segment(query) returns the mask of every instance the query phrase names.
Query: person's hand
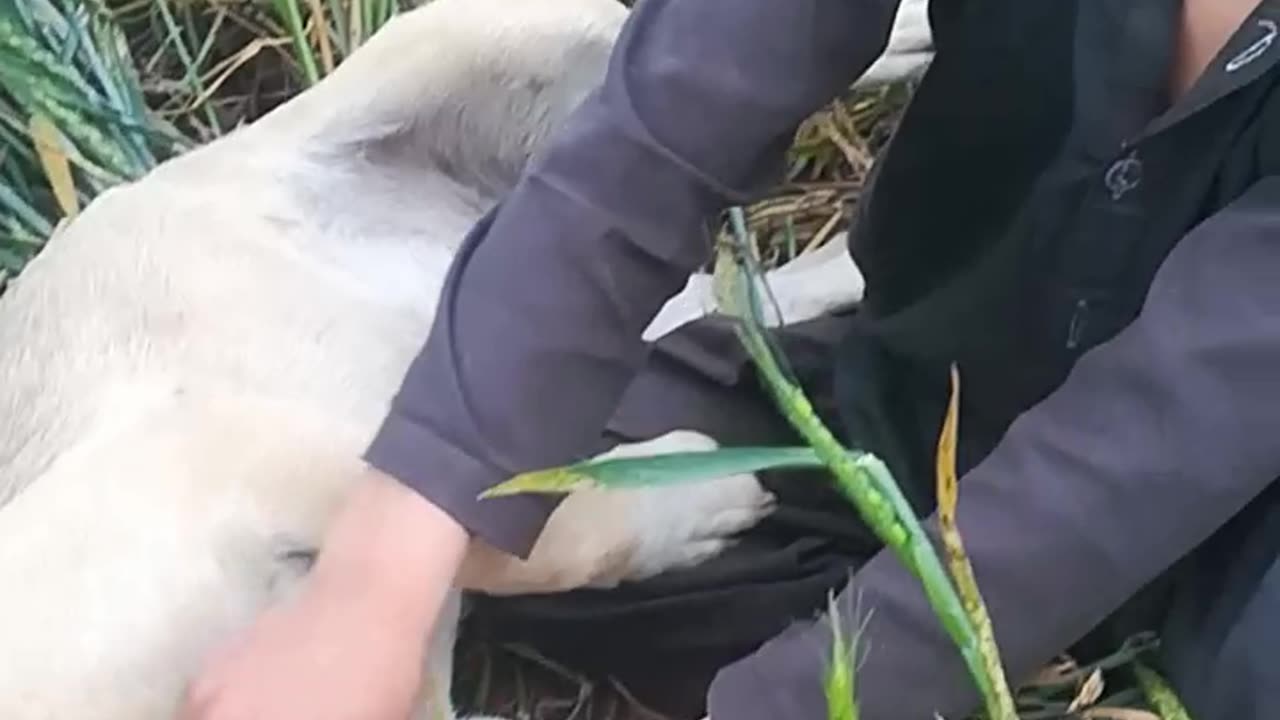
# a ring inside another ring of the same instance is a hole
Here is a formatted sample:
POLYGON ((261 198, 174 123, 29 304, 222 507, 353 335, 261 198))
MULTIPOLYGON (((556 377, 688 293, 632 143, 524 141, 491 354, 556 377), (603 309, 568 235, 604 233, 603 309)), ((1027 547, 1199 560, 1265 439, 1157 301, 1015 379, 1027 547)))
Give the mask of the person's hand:
POLYGON ((245 636, 217 655, 191 690, 182 716, 183 720, 319 719, 407 720, 420 682, 422 643, 416 638, 427 630, 423 622, 390 622, 369 608, 343 604, 343 592, 308 591, 286 605, 268 610, 245 636))
POLYGON ((419 698, 426 642, 465 550, 467 533, 444 513, 385 476, 371 472, 341 513, 301 593, 264 613, 245 635, 215 654, 189 688, 179 718, 189 720, 407 720, 419 698))

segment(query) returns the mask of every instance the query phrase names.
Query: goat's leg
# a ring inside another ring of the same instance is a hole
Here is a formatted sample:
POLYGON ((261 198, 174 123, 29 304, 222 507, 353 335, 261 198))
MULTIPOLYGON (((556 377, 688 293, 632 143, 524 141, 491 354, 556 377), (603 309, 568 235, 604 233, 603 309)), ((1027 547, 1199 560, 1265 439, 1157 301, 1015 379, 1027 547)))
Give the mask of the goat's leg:
MULTIPOLYGON (((693 565, 718 554, 731 543, 736 534, 752 526, 771 511, 775 500, 754 475, 742 474, 703 482, 621 490, 592 490, 577 492, 565 498, 545 527, 528 560, 523 561, 476 541, 467 556, 459 579, 461 587, 497 595, 556 592, 588 587, 605 588, 626 580, 639 580, 667 570, 693 565)), ((643 443, 621 445, 605 455, 616 457, 715 449, 716 443, 704 435, 680 430, 643 443)))

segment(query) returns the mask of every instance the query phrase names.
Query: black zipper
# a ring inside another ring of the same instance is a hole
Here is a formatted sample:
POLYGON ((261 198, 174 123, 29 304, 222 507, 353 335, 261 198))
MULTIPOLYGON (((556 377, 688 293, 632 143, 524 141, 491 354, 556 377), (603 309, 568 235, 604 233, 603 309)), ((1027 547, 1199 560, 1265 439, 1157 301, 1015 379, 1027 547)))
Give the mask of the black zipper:
POLYGON ((1068 326, 1066 345, 1067 350, 1076 350, 1079 346, 1087 324, 1090 307, 1088 298, 1078 298, 1068 326))

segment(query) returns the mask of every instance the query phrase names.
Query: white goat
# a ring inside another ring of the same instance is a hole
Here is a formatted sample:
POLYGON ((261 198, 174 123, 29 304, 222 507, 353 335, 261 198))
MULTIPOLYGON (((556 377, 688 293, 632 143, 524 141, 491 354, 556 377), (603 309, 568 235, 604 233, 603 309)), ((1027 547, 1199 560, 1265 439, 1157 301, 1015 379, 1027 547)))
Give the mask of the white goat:
MULTIPOLYGON (((110 190, 58 233, 0 301, 0 718, 7 720, 164 720, 172 717, 185 686, 209 650, 295 586, 303 574, 290 553, 316 549, 360 464, 358 459, 432 322, 441 283, 460 238, 514 181, 529 156, 601 76, 625 9, 613 0, 437 0, 394 20, 328 78, 258 122, 165 164, 138 182, 110 190)), ((697 485, 572 496, 556 512, 528 562, 520 562, 477 543, 463 571, 468 586, 500 594, 607 585, 703 560, 768 511, 770 498, 751 475, 697 485)), ((433 717, 447 700, 457 597, 432 644, 420 717, 433 717)), ((715 446, 712 440, 689 432, 615 452, 655 452, 715 446)))

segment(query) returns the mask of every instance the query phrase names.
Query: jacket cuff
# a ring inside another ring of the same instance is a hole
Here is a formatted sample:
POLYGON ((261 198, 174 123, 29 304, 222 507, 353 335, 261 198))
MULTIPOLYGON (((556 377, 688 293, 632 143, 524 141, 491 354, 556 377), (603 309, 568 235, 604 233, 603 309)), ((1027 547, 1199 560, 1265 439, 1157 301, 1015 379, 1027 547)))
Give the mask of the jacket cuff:
POLYGON ((392 409, 363 456, 366 462, 417 492, 449 515, 470 533, 496 548, 523 559, 527 558, 549 516, 560 501, 560 497, 530 494, 479 500, 478 493, 506 479, 510 474, 471 455, 445 440, 430 428, 392 409))

